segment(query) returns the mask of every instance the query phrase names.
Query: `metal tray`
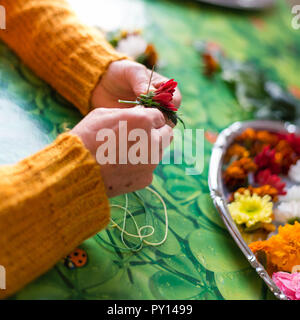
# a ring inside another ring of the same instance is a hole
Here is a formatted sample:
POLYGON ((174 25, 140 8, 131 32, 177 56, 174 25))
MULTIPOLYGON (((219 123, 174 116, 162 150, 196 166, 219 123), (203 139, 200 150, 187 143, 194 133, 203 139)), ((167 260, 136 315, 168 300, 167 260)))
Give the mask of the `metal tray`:
POLYGON ((245 129, 250 128, 258 130, 265 130, 275 132, 284 132, 300 134, 300 129, 291 124, 274 121, 260 121, 237 122, 221 132, 213 148, 210 162, 209 175, 209 186, 212 199, 223 221, 229 232, 251 265, 265 282, 276 298, 283 300, 287 300, 287 298, 275 284, 262 265, 257 259, 248 246, 237 228, 228 210, 225 189, 222 179, 222 170, 223 160, 227 149, 233 142, 236 136, 240 135, 245 129))
POLYGON ((248 10, 261 10, 270 8, 275 4, 275 0, 197 0, 198 2, 202 2, 214 5, 231 8, 237 9, 248 10))

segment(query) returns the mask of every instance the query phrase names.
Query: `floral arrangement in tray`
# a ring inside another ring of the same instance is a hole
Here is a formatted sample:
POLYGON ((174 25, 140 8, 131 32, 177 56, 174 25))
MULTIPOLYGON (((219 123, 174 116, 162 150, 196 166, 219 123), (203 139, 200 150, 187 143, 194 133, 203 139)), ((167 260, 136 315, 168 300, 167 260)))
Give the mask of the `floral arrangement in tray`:
POLYGON ((293 134, 287 134, 256 130, 248 128, 238 136, 227 150, 224 161, 223 180, 229 192, 228 197, 228 205, 229 211, 244 239, 277 285, 288 298, 295 300, 300 300, 300 165, 300 136, 293 134))

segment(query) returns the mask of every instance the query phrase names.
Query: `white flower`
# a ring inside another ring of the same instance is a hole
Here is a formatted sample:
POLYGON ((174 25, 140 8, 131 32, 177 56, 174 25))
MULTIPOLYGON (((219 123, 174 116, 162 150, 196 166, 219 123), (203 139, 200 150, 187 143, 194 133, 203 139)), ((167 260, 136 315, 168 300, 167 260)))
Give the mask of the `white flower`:
POLYGON ((295 182, 300 183, 300 159, 295 165, 291 166, 291 167, 288 174, 290 179, 295 182))
POLYGON ((281 196, 280 195, 279 200, 283 202, 300 201, 300 186, 295 185, 293 186, 287 190, 287 194, 285 196, 281 196))
POLYGON ((147 43, 143 37, 139 35, 131 35, 126 38, 121 40, 120 40, 116 49, 120 52, 125 54, 135 59, 139 56, 144 53, 147 47, 147 43))
POLYGON ((274 213, 275 213, 275 219, 276 221, 285 223, 290 220, 292 219, 299 218, 300 220, 300 201, 292 201, 290 202, 284 202, 280 203, 274 213))

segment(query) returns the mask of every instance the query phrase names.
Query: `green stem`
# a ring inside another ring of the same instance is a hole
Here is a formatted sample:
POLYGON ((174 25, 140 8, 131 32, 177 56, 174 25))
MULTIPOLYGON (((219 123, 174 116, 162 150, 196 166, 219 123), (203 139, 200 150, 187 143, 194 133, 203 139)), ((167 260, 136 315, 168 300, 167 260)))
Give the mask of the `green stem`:
POLYGON ((118 100, 119 103, 128 104, 134 104, 138 105, 140 103, 137 101, 130 101, 122 100, 118 100))

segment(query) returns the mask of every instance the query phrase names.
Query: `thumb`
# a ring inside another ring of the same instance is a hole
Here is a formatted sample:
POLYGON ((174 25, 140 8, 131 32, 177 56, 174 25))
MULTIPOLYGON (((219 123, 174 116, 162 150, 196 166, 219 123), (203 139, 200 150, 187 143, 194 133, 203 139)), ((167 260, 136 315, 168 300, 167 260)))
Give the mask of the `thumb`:
POLYGON ((138 64, 137 63, 134 67, 130 68, 130 72, 128 74, 128 80, 130 84, 135 95, 138 96, 142 94, 146 94, 148 90, 152 90, 156 90, 155 89, 151 83, 150 88, 151 89, 149 89, 149 85, 151 74, 151 73, 147 68, 142 65, 138 64))

